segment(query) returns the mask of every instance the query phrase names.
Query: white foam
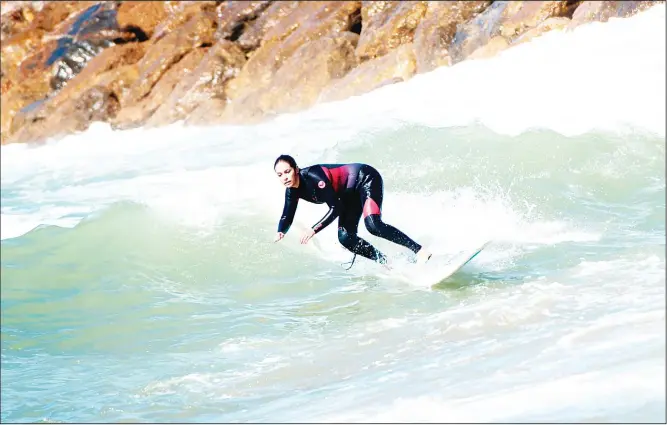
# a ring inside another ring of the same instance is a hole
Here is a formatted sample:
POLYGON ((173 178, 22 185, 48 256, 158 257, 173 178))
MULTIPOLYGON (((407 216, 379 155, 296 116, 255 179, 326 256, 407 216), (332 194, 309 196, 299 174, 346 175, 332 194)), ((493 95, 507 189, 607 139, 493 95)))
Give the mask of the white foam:
MULTIPOLYGON (((370 408, 355 412, 347 412, 320 420, 326 422, 362 422, 366 423, 411 422, 481 422, 549 420, 554 417, 569 418, 563 420, 577 422, 588 417, 602 416, 612 421, 615 416, 614 410, 642 406, 644 401, 659 399, 658 394, 664 394, 664 368, 656 368, 654 364, 642 364, 628 370, 597 371, 571 375, 549 381, 467 397, 460 397, 447 388, 442 388, 448 395, 427 395, 410 398, 397 398, 388 406, 370 408)), ((645 421, 658 420, 654 412, 646 412, 645 421)))

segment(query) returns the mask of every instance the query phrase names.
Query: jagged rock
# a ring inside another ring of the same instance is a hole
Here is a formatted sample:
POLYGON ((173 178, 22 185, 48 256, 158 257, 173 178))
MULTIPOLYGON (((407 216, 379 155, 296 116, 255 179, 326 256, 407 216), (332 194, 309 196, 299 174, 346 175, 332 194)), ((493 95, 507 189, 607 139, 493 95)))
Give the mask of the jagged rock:
POLYGON ((2 43, 2 47, 0 55, 0 68, 3 81, 8 81, 9 86, 13 86, 20 77, 19 68, 22 61, 33 52, 37 50, 42 43, 42 39, 45 33, 42 29, 32 29, 17 34, 2 43))
POLYGON ((310 41, 300 46, 284 63, 272 79, 270 89, 252 92, 253 94, 244 98, 234 100, 225 112, 223 119, 237 121, 251 121, 260 116, 291 112, 295 112, 311 106, 316 102, 320 92, 334 80, 342 77, 357 64, 355 50, 359 36, 349 31, 310 41), (302 65, 308 63, 307 68, 302 65))
MULTIPOLYGON (((179 81, 165 102, 161 105, 147 122, 146 126, 156 126, 184 119, 200 104, 212 98, 223 101, 215 105, 225 105, 226 96, 225 91, 227 83, 239 73, 246 60, 243 51, 234 43, 227 40, 222 40, 211 47, 201 62, 194 70, 179 81)), ((222 114, 222 108, 217 113, 222 114)))
POLYGON ((217 8, 218 24, 218 31, 216 35, 216 39, 228 39, 235 42, 243 33, 250 22, 254 20, 271 4, 271 0, 265 0, 263 1, 222 2, 217 8))
POLYGON ((355 1, 348 2, 330 1, 323 2, 305 2, 277 22, 265 33, 261 45, 250 58, 236 79, 230 82, 228 89, 228 95, 233 101, 244 102, 243 98, 253 96, 253 92, 264 89, 269 86, 275 73, 290 56, 300 47, 307 42, 328 36, 333 36, 347 31, 351 28, 353 15, 359 11, 361 4, 355 1))
POLYGON ((539 2, 527 1, 522 2, 512 2, 505 11, 506 19, 503 20, 500 29, 500 35, 510 40, 528 30, 537 27, 546 20, 553 17, 561 17, 570 18, 581 1, 543 1, 539 2))
MULTIPOLYGON (((58 92, 68 81, 81 72, 89 61, 105 49, 117 43, 133 40, 136 35, 119 30, 116 20, 115 3, 97 3, 84 10, 74 13, 56 26, 48 35, 49 39, 40 45, 35 39, 31 39, 37 46, 36 51, 20 62, 18 69, 15 74, 8 72, 8 76, 18 82, 14 84, 4 84, 7 99, 3 106, 11 109, 2 113, 2 123, 1 127, 3 139, 11 137, 11 133, 18 130, 21 123, 34 122, 30 119, 22 119, 16 124, 11 123, 17 114, 31 114, 42 107, 45 98, 58 92)), ((54 20, 45 18, 40 20, 36 17, 33 22, 35 34, 41 34, 44 28, 49 28, 54 20)), ((58 19, 71 9, 56 9, 58 19)), ((21 46, 29 46, 31 43, 20 43, 21 46)))
POLYGON ((19 66, 22 61, 39 49, 42 39, 48 32, 52 31, 62 22, 72 14, 92 6, 96 3, 91 1, 69 2, 51 1, 53 2, 8 2, 12 4, 19 4, 6 13, 3 5, 2 26, 2 51, 0 57, 2 78, 16 79, 19 66), (39 7, 33 5, 38 3, 39 7))
MULTIPOLYGON (((198 65, 206 54, 208 47, 192 49, 181 59, 168 68, 146 96, 129 105, 124 105, 117 115, 110 122, 114 128, 124 129, 136 127, 145 123, 151 116, 165 101, 178 83, 184 76, 192 72, 198 65)), ((137 80, 135 84, 142 84, 142 80, 137 80)))
POLYGON ((119 26, 123 28, 134 28, 142 34, 142 39, 150 38, 153 34, 157 26, 168 17, 167 2, 157 1, 124 1, 119 5, 117 18, 119 26))
MULTIPOLYGON (((13 128, 18 129, 24 125, 42 121, 48 121, 50 116, 62 115, 62 110, 69 110, 64 105, 79 98, 87 91, 97 85, 105 86, 117 84, 114 78, 110 78, 111 75, 124 76, 120 83, 127 82, 127 70, 123 69, 124 66, 136 64, 144 54, 145 46, 137 43, 130 43, 122 45, 116 45, 111 47, 92 59, 83 71, 74 78, 61 90, 53 96, 38 103, 34 107, 24 111, 18 111, 13 128), (115 71, 120 69, 124 71, 120 74, 115 71)), ((110 92, 119 100, 124 93, 117 87, 111 87, 110 92)), ((50 123, 51 127, 56 131, 62 118, 50 123)), ((76 126, 81 127, 88 124, 82 123, 76 126)))
POLYGON ((200 102, 184 121, 188 125, 210 125, 224 122, 222 116, 227 104, 226 100, 215 98, 211 98, 200 102))
POLYGON ((0 8, 1 15, 0 26, 0 38, 4 45, 5 40, 17 34, 24 32, 32 24, 34 17, 35 9, 31 2, 25 1, 2 1, 0 8))
POLYGON ((126 31, 120 28, 116 19, 117 13, 116 4, 112 2, 104 2, 92 6, 66 21, 49 35, 56 36, 58 45, 48 58, 46 65, 52 65, 55 69, 51 83, 53 90, 58 90, 83 69, 88 61, 105 49, 114 45, 137 40, 137 36, 134 32, 126 31))
POLYGON ((493 38, 500 35, 510 39, 535 26, 551 17, 571 16, 578 2, 572 1, 545 1, 541 2, 523 1, 494 1, 486 10, 458 28, 449 49, 453 64, 466 58, 472 53, 489 42, 493 38))
POLYGON ((59 92, 46 103, 56 107, 68 98, 77 97, 79 93, 86 90, 94 85, 101 84, 97 81, 101 75, 127 65, 135 65, 144 57, 147 45, 140 43, 128 43, 110 47, 91 60, 86 67, 59 92))
POLYGON ((254 20, 244 27, 243 34, 239 37, 237 41, 240 47, 246 51, 249 52, 259 47, 260 43, 266 33, 284 19, 298 7, 300 3, 299 1, 280 1, 276 2, 272 2, 269 7, 254 20))
POLYGON ((413 41, 415 31, 427 9, 428 2, 424 1, 363 1, 361 10, 362 28, 357 49, 357 56, 363 61, 381 56, 403 44, 409 43, 413 41))
POLYGON ((512 41, 512 45, 518 45, 529 41, 547 32, 569 28, 567 27, 571 24, 571 19, 564 17, 552 17, 542 22, 538 26, 523 33, 512 41))
POLYGON ((49 116, 31 121, 29 125, 23 125, 13 137, 13 142, 43 141, 51 137, 57 137, 79 131, 85 131, 92 121, 106 121, 110 117, 115 115, 119 107, 118 101, 108 87, 100 86, 94 86, 64 104, 62 109, 49 116))
POLYGON ((428 72, 438 67, 451 65, 448 48, 456 32, 458 25, 463 24, 486 9, 492 1, 442 1, 440 2, 429 2, 425 15, 415 32, 413 45, 416 58, 417 73, 428 72))
POLYGON ((215 17, 216 13, 215 9, 218 2, 212 1, 165 1, 164 6, 167 10, 167 18, 156 27, 150 40, 152 42, 156 42, 160 40, 175 29, 180 27, 197 16, 207 15, 215 17))
POLYGON ((463 60, 477 49, 488 43, 490 39, 499 34, 500 27, 503 14, 510 2, 508 1, 495 1, 481 13, 477 15, 464 24, 459 25, 448 50, 450 54, 452 65, 463 60))
POLYGON ((128 86, 134 82, 138 76, 136 63, 143 53, 143 45, 133 43, 113 46, 92 60, 89 65, 62 90, 53 97, 39 102, 35 106, 17 114, 14 124, 15 132, 12 136, 12 141, 16 142, 34 140, 43 140, 49 137, 64 135, 77 131, 83 131, 94 121, 108 121, 116 116, 120 105, 119 99, 122 99, 128 86), (80 110, 85 105, 88 109, 80 110))
POLYGON ((664 1, 612 1, 606 0, 604 1, 583 1, 575 11, 572 17, 571 23, 569 27, 572 28, 591 21, 605 22, 614 17, 629 17, 658 3, 664 3, 664 1))
POLYGON ((414 75, 416 68, 416 60, 411 43, 402 45, 386 55, 364 62, 350 72, 344 77, 335 81, 326 89, 322 93, 319 100, 323 102, 334 101, 366 93, 385 85, 410 79, 414 75))
POLYGON ((466 58, 470 60, 479 59, 486 59, 494 56, 501 51, 507 49, 510 45, 506 38, 501 35, 498 35, 490 39, 489 42, 482 46, 477 49, 466 58))
POLYGON ((99 3, 94 1, 13 1, 11 2, 3 2, 2 13, 2 38, 3 42, 8 38, 18 33, 36 29, 46 32, 53 31, 57 25, 73 14, 99 3))
POLYGON ((121 107, 131 106, 139 102, 149 94, 157 83, 166 72, 192 50, 200 47, 213 45, 216 27, 215 16, 206 11, 200 11, 184 24, 150 45, 145 55, 138 64, 139 78, 131 88, 127 97, 121 100, 121 107))

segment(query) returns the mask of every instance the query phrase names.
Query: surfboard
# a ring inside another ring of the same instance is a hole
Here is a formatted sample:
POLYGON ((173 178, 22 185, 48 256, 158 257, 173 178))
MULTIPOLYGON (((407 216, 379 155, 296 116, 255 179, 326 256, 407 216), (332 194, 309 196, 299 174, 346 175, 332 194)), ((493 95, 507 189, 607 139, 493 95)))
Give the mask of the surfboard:
POLYGON ((417 285, 421 287, 431 287, 443 281, 456 273, 478 256, 483 249, 486 248, 491 241, 487 240, 482 243, 475 245, 452 256, 442 257, 444 256, 434 254, 429 261, 422 265, 414 264, 397 266, 386 272, 387 277, 395 277, 408 283, 417 285))

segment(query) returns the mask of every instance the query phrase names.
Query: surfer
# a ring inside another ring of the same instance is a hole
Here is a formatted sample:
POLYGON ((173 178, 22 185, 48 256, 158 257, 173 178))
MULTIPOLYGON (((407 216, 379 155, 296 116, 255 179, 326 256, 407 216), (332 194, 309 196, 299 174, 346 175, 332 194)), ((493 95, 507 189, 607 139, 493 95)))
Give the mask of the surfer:
POLYGON ((280 182, 286 187, 283 212, 278 224, 276 242, 284 237, 293 222, 299 199, 318 204, 326 203, 329 207, 327 213, 311 228, 306 230, 301 239, 302 244, 307 243, 311 238, 338 218, 338 240, 347 249, 355 254, 351 263, 351 267, 357 254, 388 267, 386 256, 367 241, 357 235, 358 225, 362 215, 366 227, 370 234, 380 237, 410 249, 415 254, 417 263, 425 263, 432 256, 429 252, 397 228, 382 221, 381 216, 381 209, 383 197, 383 180, 379 172, 369 165, 360 163, 340 164, 317 164, 301 169, 297 165, 293 157, 289 155, 279 155, 274 164, 274 169, 280 182))

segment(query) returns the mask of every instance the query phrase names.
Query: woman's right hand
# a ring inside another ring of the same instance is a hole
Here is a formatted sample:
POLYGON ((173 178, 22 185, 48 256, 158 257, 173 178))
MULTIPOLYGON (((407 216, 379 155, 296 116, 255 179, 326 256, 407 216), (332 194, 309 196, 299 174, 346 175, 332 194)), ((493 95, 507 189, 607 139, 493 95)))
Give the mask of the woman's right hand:
POLYGON ((274 242, 278 242, 279 241, 283 238, 284 238, 284 233, 280 232, 278 232, 274 241, 274 242))

